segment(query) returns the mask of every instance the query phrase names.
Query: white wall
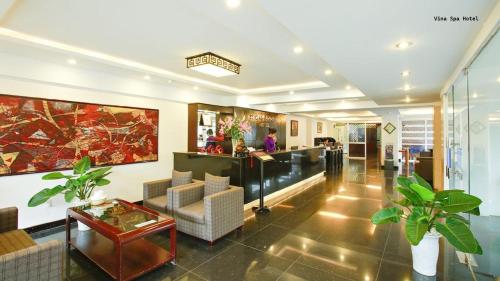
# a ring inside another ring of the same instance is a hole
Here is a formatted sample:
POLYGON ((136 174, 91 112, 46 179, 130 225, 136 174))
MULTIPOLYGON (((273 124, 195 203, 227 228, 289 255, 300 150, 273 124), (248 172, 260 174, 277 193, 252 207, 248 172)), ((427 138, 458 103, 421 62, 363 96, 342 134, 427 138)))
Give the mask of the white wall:
MULTIPOLYGON (((187 151, 187 104, 149 98, 143 98, 127 96, 105 92, 84 90, 24 81, 0 77, 0 92, 24 96, 39 97, 127 106, 133 106, 159 109, 160 114, 159 125, 159 162, 154 162, 116 166, 112 167, 112 173, 109 177, 111 184, 103 188, 109 197, 117 197, 132 201, 142 200, 142 183, 146 181, 169 177, 173 164, 173 151, 187 151)), ((19 208, 19 222, 21 228, 32 226, 64 218, 67 205, 61 197, 51 200, 51 206, 47 204, 33 208, 28 208, 27 203, 30 197, 43 188, 55 185, 55 181, 41 181, 43 173, 0 177, 0 207, 15 206, 19 208)))
POLYGON ((311 132, 309 140, 311 145, 311 147, 314 143, 314 138, 321 137, 328 137, 332 135, 333 133, 333 124, 332 122, 318 119, 310 119, 311 132), (317 132, 317 123, 322 123, 322 132, 320 133, 317 132))
POLYGON ((391 144, 393 145, 394 162, 393 166, 398 166, 398 159, 399 151, 401 148, 401 138, 402 130, 401 125, 400 114, 397 109, 390 109, 386 110, 383 110, 378 113, 382 117, 381 132, 381 151, 382 155, 381 160, 381 164, 384 165, 385 157, 385 149, 386 145, 391 144), (389 122, 397 128, 390 134, 385 131, 384 128, 389 122))
POLYGON ((308 118, 303 116, 287 115, 286 128, 286 147, 289 151, 292 145, 293 146, 298 146, 300 149, 302 146, 306 146, 308 145, 307 130, 308 122, 308 118), (292 119, 298 121, 298 136, 291 137, 291 133, 290 124, 292 119))
POLYGON ((304 146, 312 147, 314 144, 314 137, 328 137, 333 136, 335 132, 333 126, 333 122, 303 116, 293 115, 288 115, 286 127, 287 133, 286 146, 288 150, 292 146, 297 146, 301 148, 304 146), (290 120, 297 120, 299 124, 298 136, 294 137, 291 136, 290 127, 290 120), (319 122, 323 123, 323 128, 322 133, 317 133, 317 123, 319 122))
MULTIPOLYGON (((173 166, 173 151, 187 151, 187 102, 204 102, 225 105, 233 104, 236 98, 212 93, 202 89, 195 91, 188 85, 179 84, 175 82, 171 84, 154 76, 150 81, 142 79, 143 74, 139 73, 125 75, 119 71, 113 72, 96 71, 85 67, 84 63, 72 66, 37 60, 37 59, 0 52, 0 93, 5 94, 117 105, 159 109, 159 161, 155 162, 114 166, 109 177, 111 184, 103 188, 109 197, 117 197, 132 201, 142 200, 142 184, 146 181, 170 177, 173 166)), ((62 198, 58 197, 39 207, 28 208, 27 203, 31 196, 43 188, 54 186, 56 182, 41 181, 42 173, 25 175, 7 176, 0 177, 0 207, 15 206, 19 208, 19 227, 24 228, 64 218, 67 205, 62 198)))

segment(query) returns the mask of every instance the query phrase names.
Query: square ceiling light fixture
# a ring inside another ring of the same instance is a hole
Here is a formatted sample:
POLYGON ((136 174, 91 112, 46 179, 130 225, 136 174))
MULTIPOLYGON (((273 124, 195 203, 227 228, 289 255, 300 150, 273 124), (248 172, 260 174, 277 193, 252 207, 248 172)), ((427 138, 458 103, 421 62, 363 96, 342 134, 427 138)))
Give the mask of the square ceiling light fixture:
POLYGON ((187 68, 189 68, 202 73, 217 77, 221 77, 235 75, 239 74, 241 65, 235 62, 210 52, 200 54, 186 58, 187 68))

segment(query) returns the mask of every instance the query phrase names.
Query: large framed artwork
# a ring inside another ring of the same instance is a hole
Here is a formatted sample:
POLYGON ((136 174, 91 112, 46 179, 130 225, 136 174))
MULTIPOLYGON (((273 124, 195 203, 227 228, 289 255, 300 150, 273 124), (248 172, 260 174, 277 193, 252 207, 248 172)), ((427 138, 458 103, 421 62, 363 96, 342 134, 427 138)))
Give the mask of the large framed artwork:
POLYGON ((291 137, 298 136, 298 130, 299 122, 296 120, 291 120, 290 127, 290 135, 293 136, 291 137))
POLYGON ((0 95, 0 176, 71 169, 76 161, 86 155, 90 156, 93 166, 118 165, 154 161, 158 161, 158 133, 159 111, 155 109, 149 109, 56 100, 6 95, 0 95))

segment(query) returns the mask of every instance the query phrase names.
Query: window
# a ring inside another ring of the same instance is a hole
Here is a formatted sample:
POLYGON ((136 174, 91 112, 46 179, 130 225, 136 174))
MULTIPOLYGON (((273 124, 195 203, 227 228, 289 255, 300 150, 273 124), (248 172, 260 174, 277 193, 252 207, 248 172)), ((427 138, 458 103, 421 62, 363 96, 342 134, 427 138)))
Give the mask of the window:
POLYGON ((403 149, 409 148, 411 154, 416 154, 422 151, 427 151, 433 148, 433 120, 425 119, 419 120, 403 120, 402 123, 403 130, 402 131, 402 145, 403 149))

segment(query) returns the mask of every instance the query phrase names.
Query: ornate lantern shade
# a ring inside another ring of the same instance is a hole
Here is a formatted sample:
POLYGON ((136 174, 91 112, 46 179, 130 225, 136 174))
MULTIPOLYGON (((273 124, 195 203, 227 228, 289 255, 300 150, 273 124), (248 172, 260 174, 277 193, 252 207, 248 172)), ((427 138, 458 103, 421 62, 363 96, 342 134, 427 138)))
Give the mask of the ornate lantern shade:
POLYGON ((239 74, 241 65, 235 62, 210 52, 200 54, 186 58, 187 68, 189 68, 202 73, 217 77, 221 77, 235 75, 239 74))

